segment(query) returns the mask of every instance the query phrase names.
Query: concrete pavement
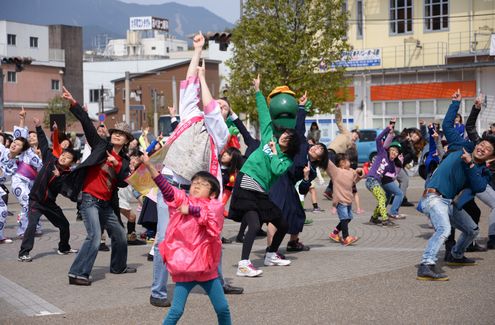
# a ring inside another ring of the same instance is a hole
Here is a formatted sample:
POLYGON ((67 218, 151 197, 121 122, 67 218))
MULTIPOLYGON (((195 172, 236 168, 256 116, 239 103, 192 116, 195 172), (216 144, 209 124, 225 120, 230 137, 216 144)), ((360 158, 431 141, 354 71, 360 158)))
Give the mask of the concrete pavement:
MULTIPOLYGON (((442 267, 451 280, 444 283, 421 282, 415 279, 417 263, 432 231, 425 216, 421 215, 413 208, 402 208, 401 213, 407 214, 407 219, 398 221, 400 227, 396 229, 385 229, 367 224, 375 202, 361 182, 358 187, 366 214, 356 215, 350 226, 350 234, 362 237, 354 246, 344 247, 327 239, 328 233, 338 222, 337 215, 330 215, 330 201, 320 199, 320 205, 327 211, 318 214, 308 213, 308 217, 314 219, 313 225, 307 226, 301 236, 301 240, 312 248, 309 252, 287 253, 287 257, 293 261, 289 267, 263 267, 263 255, 266 242, 264 238, 257 239, 251 257, 254 264, 265 271, 261 278, 239 278, 235 276, 236 266, 240 256, 241 244, 224 245, 223 270, 227 281, 245 288, 244 295, 228 297, 234 324, 340 324, 344 323, 363 324, 379 322, 386 324, 438 323, 443 324, 493 324, 495 320, 495 296, 491 293, 495 285, 495 251, 466 254, 479 259, 478 266, 459 268, 442 267)), ((67 271, 74 257, 56 255, 58 232, 45 220, 45 234, 36 240, 32 263, 21 263, 16 260, 20 241, 0 246, 0 324, 159 324, 167 310, 154 307, 149 304, 152 263, 145 260, 150 246, 129 247, 129 265, 139 268, 137 274, 109 274, 110 252, 99 252, 93 271, 94 283, 89 287, 68 286, 67 271), (32 316, 32 310, 44 308, 46 316, 32 316), (18 294, 9 299, 9 290, 18 294)), ((189 297, 181 324, 214 324, 216 319, 212 306, 200 288, 196 288, 189 297)), ((85 237, 83 222, 76 222, 74 204, 64 199, 59 199, 71 224, 71 245, 77 249, 85 237)), ((423 181, 413 178, 408 194, 411 201, 418 201, 423 181)), ((235 237, 239 224, 227 220, 224 230, 224 237, 235 237)), ((486 218, 488 210, 480 203, 482 209, 481 236, 486 238, 486 218)), ((9 217, 6 235, 15 236, 15 217, 9 217)), ((10 207, 14 213, 18 210, 18 204, 12 197, 10 207)), ((169 290, 172 296, 174 285, 170 283, 169 290)), ((286 240, 281 248, 284 253, 286 240)))

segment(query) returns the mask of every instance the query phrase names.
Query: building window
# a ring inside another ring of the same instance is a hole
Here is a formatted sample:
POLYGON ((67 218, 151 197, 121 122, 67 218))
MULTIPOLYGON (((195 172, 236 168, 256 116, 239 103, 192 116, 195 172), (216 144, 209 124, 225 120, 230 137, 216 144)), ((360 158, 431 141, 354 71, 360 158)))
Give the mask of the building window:
POLYGON ((177 51, 184 51, 184 47, 180 46, 178 46, 177 49, 177 51))
POLYGON ((12 45, 15 46, 16 44, 16 35, 14 34, 7 34, 7 43, 8 45, 12 45))
POLYGON ((10 83, 16 83, 17 81, 17 79, 16 72, 12 71, 8 71, 7 76, 7 81, 10 83))
POLYGON ((99 102, 101 97, 102 93, 101 89, 90 89, 90 102, 96 103, 94 102, 99 102))
POLYGON ((391 34, 402 34, 412 32, 412 22, 413 24, 412 15, 412 0, 390 0, 390 30, 391 34))
POLYGON ((357 12, 357 36, 358 38, 362 38, 363 36, 363 1, 361 0, 357 0, 356 4, 357 12))
POLYGON ((60 81, 58 80, 51 80, 51 89, 54 90, 60 90, 60 81))
POLYGON ((157 47, 153 46, 152 45, 151 50, 156 50, 156 48, 157 47))
POLYGON ((166 47, 166 53, 169 53, 169 47, 166 47))
POLYGON ((30 47, 33 48, 38 48, 38 37, 30 37, 30 47))
POLYGON ((427 31, 446 30, 448 29, 449 1, 447 0, 425 0, 425 28, 427 31))

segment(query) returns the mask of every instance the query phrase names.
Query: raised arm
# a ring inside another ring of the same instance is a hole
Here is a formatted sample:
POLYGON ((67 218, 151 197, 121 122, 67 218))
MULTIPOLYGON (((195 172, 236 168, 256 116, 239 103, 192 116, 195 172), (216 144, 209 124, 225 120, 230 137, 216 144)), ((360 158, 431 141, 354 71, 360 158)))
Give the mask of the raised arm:
POLYGON ((205 64, 203 59, 203 63, 202 67, 198 67, 198 75, 201 85, 202 101, 204 105, 204 111, 205 125, 216 146, 218 155, 228 141, 229 133, 227 126, 222 116, 220 107, 217 101, 213 99, 207 84, 205 76, 205 64))
POLYGON ((452 97, 452 102, 448 109, 448 110, 442 123, 442 129, 447 140, 450 146, 461 146, 465 147, 468 141, 463 138, 455 128, 454 124, 455 122, 455 118, 459 108, 461 99, 462 98, 459 89, 452 97))
POLYGON ((341 134, 350 134, 350 131, 345 126, 343 122, 343 118, 341 108, 339 104, 334 108, 335 119, 338 129, 341 134))
POLYGON ((253 84, 256 92, 256 104, 258 113, 260 129, 261 137, 261 144, 263 145, 268 143, 272 140, 273 134, 271 117, 268 108, 265 98, 260 90, 260 76, 258 75, 256 79, 253 80, 253 84))
POLYGON ((13 134, 14 138, 15 139, 19 137, 22 137, 27 139, 28 135, 28 130, 25 126, 26 110, 25 112, 24 107, 22 107, 21 111, 19 114, 19 126, 14 126, 14 130, 13 134))
POLYGON ((63 91, 62 98, 68 100, 70 104, 70 110, 75 117, 79 120, 83 128, 88 144, 93 148, 95 148, 97 144, 104 140, 101 139, 96 130, 86 111, 78 104, 67 89, 63 86, 63 91))
POLYGON ((205 43, 205 39, 201 32, 198 33, 200 34, 196 34, 193 39, 193 45, 194 49, 193 56, 190 62, 187 72, 186 79, 188 79, 197 75, 197 70, 202 51, 202 49, 205 43))
POLYGON ((243 140, 247 147, 254 146, 258 146, 259 144, 256 139, 253 138, 243 123, 233 111, 232 112, 232 108, 231 111, 230 117, 232 121, 239 131, 240 133, 243 138, 243 140))
POLYGON ((476 99, 469 116, 466 122, 466 129, 468 136, 468 137, 472 142, 477 143, 479 142, 481 137, 477 131, 476 126, 476 122, 479 114, 481 110, 482 100, 483 102, 482 95, 481 95, 476 98, 476 99))
POLYGON ((52 134, 53 140, 52 142, 53 144, 52 154, 59 158, 63 150, 62 149, 60 145, 59 138, 59 133, 57 124, 54 121, 53 128, 53 132, 52 134))
POLYGON ((42 157, 42 161, 45 162, 47 161, 53 156, 50 150, 47 138, 41 126, 40 120, 37 118, 33 118, 33 122, 34 122, 38 139, 38 145, 41 152, 42 157))

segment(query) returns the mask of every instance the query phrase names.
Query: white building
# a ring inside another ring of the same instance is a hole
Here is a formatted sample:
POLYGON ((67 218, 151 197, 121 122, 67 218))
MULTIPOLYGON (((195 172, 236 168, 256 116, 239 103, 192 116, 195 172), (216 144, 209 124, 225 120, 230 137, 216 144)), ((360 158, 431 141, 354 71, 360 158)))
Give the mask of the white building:
POLYGON ((176 39, 163 32, 157 31, 135 31, 127 30, 127 39, 115 39, 109 41, 104 51, 103 55, 112 57, 133 56, 155 56, 168 57, 171 52, 178 52, 187 51, 187 41, 176 39))
MULTIPOLYGON (((103 112, 107 113, 115 110, 114 97, 114 87, 112 80, 125 77, 125 72, 128 71, 132 74, 135 73, 142 73, 147 71, 164 67, 185 61, 185 59, 171 59, 151 60, 135 59, 133 60, 111 61, 87 62, 83 62, 84 88, 84 102, 88 108, 88 112, 91 118, 96 119, 101 111, 101 96, 103 87, 103 112)), ((130 96, 136 96, 131 93, 130 96)))

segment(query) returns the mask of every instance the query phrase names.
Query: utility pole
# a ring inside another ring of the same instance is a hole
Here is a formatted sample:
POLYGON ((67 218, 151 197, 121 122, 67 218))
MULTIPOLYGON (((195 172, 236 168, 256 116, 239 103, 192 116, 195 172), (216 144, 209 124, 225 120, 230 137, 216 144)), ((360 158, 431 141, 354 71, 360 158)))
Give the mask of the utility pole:
POLYGON ((130 73, 131 72, 127 71, 125 73, 125 116, 124 114, 125 122, 128 123, 130 126, 130 102, 129 104, 130 98, 130 73))
POLYGON ((152 92, 153 97, 153 101, 154 115, 153 113, 154 121, 154 133, 155 137, 158 137, 158 121, 157 102, 157 93, 156 89, 153 89, 152 92))
POLYGON ((177 105, 177 95, 176 90, 177 92, 177 86, 175 76, 172 76, 172 90, 173 108, 174 106, 177 110, 177 113, 180 114, 179 107, 177 105))
POLYGON ((4 96, 3 92, 4 76, 2 68, 0 64, 0 129, 4 130, 4 96))
POLYGON ((100 108, 101 110, 100 109, 100 114, 104 114, 104 89, 103 85, 101 85, 100 100, 101 104, 100 108))

